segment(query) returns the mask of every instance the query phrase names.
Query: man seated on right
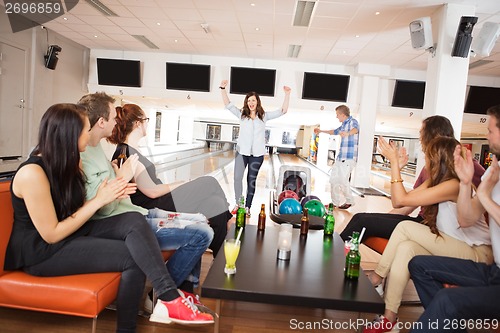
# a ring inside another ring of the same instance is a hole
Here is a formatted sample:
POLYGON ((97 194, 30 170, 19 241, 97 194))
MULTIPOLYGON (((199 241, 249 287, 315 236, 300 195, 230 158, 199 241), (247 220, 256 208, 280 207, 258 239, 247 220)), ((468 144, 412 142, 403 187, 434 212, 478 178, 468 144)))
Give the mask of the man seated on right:
MULTIPOLYGON (((500 183, 499 179, 500 167, 496 156, 493 157, 493 162, 484 175, 475 195, 471 191, 470 186, 474 171, 472 159, 470 150, 466 152, 466 159, 462 159, 461 148, 457 147, 454 154, 455 169, 460 181, 460 190, 457 203, 459 221, 474 223, 481 214, 487 213, 489 217, 489 226, 495 263, 489 265, 468 260, 436 256, 417 256, 411 260, 408 267, 425 311, 413 326, 412 333, 419 332, 467 332, 466 328, 477 329, 498 329, 500 316, 500 183), (449 284, 457 286, 456 288, 445 288, 443 284, 449 284)), ((487 113, 490 117, 488 121, 488 140, 490 151, 496 155, 500 154, 500 105, 488 108, 487 113)))

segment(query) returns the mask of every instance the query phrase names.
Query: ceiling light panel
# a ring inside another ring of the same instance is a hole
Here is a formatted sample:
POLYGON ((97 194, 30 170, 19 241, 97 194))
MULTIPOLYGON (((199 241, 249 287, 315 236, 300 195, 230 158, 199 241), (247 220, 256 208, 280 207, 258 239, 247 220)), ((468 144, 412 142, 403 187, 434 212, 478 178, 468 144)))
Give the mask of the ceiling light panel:
POLYGON ((292 58, 297 58, 299 54, 301 49, 301 45, 299 45, 291 44, 293 45, 289 45, 288 48, 287 57, 292 58))
POLYGON ((106 16, 110 16, 114 17, 119 16, 100 1, 98 0, 85 0, 88 4, 106 16))
POLYGON ((151 49, 158 49, 160 48, 156 45, 145 36, 143 35, 132 35, 132 37, 133 37, 151 49))
POLYGON ((293 26, 309 27, 314 9, 317 2, 313 1, 305 1, 299 0, 296 5, 294 18, 293 22, 293 26))

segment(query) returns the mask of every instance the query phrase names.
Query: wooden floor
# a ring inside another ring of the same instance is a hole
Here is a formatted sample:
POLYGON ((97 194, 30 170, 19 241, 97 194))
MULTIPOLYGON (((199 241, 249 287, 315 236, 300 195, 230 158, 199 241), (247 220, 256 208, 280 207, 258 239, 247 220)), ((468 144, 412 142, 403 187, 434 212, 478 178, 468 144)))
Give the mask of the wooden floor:
MULTIPOLYGON (((269 305, 244 302, 222 301, 220 328, 221 333, 233 332, 244 333, 262 332, 267 333, 275 333, 296 331, 305 332, 320 331, 317 326, 315 330, 312 325, 332 325, 330 326, 321 326, 325 331, 346 332, 355 332, 350 323, 355 324, 359 317, 359 313, 297 307, 269 305), (334 329, 340 325, 347 329, 334 329)), ((0 332, 51 332, 66 333, 91 331, 92 319, 82 318, 3 308, 0 308, 0 332)), ((355 196, 356 204, 347 211, 336 210, 334 214, 336 219, 335 230, 340 233, 355 212, 387 212, 391 207, 390 201, 385 196, 367 196, 363 197, 355 196)), ((234 202, 234 195, 231 163, 225 166, 209 161, 205 161, 190 168, 195 178, 201 173, 215 175, 224 189, 232 206, 234 202)), ((271 165, 267 156, 257 180, 257 189, 252 210, 252 216, 249 223, 256 224, 260 204, 269 202, 269 191, 274 187, 271 165)), ((150 323, 147 318, 138 317, 138 333, 182 332, 213 332, 213 325, 198 327, 150 323)), ((310 165, 312 174, 311 193, 318 196, 324 203, 330 202, 328 176, 310 165)), ((105 310, 98 317, 97 332, 110 333, 115 331, 115 311, 105 310)), ((409 326, 423 311, 422 306, 401 306, 399 315, 401 322, 409 326)), ((380 256, 362 245, 361 249, 362 267, 366 270, 373 269, 380 256)), ((281 154, 279 158, 280 163, 294 165, 309 165, 295 156, 281 154)), ((203 281, 213 259, 209 252, 203 256, 201 281, 203 281)), ((412 285, 407 287, 404 300, 418 299, 412 285)), ((202 298, 203 303, 212 309, 215 309, 215 300, 202 298)), ((375 179, 378 187, 389 187, 380 179, 375 179)), ((362 314, 361 319, 371 320, 374 314, 362 314)), ((274 223, 268 218, 266 228, 276 227, 274 223)), ((408 329, 402 329, 402 333, 408 332, 408 329)))

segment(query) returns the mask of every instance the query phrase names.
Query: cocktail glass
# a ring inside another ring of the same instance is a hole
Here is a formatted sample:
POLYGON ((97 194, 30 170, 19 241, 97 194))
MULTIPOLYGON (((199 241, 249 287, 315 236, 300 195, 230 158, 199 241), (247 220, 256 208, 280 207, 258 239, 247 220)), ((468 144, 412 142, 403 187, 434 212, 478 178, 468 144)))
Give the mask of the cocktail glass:
POLYGON ((225 273, 229 275, 237 273, 236 272, 236 266, 235 264, 240 250, 240 246, 241 242, 239 240, 233 239, 226 239, 224 242, 224 250, 226 262, 224 270, 225 273))

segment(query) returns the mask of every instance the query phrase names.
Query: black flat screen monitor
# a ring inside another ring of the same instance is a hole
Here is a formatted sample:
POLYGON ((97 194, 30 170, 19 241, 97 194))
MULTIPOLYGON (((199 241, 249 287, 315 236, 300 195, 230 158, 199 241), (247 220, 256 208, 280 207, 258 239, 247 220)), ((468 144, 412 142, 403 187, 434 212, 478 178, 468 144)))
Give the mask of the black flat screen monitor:
POLYGON ((253 91, 262 96, 274 96, 276 75, 276 70, 272 69, 249 68, 241 67, 231 67, 230 84, 230 93, 247 95, 246 94, 253 91))
POLYGON ((140 61, 136 60, 107 59, 103 58, 97 58, 97 62, 98 84, 101 85, 122 86, 127 87, 141 87, 141 76, 140 61))
POLYGON ((465 105, 465 113, 477 114, 486 115, 487 108, 500 104, 500 88, 489 87, 475 86, 470 86, 465 105))
POLYGON ((178 63, 166 62, 166 88, 174 90, 184 90, 193 91, 210 92, 210 83, 211 65, 206 65, 196 64, 178 63))
POLYGON ((321 73, 304 72, 302 95, 302 99, 320 100, 329 101, 346 102, 347 100, 350 76, 346 75, 329 74, 321 73))
POLYGON ((418 109, 423 109, 424 102, 425 88, 425 82, 419 81, 396 80, 393 96, 392 103, 391 105, 394 107, 409 108, 418 109))

